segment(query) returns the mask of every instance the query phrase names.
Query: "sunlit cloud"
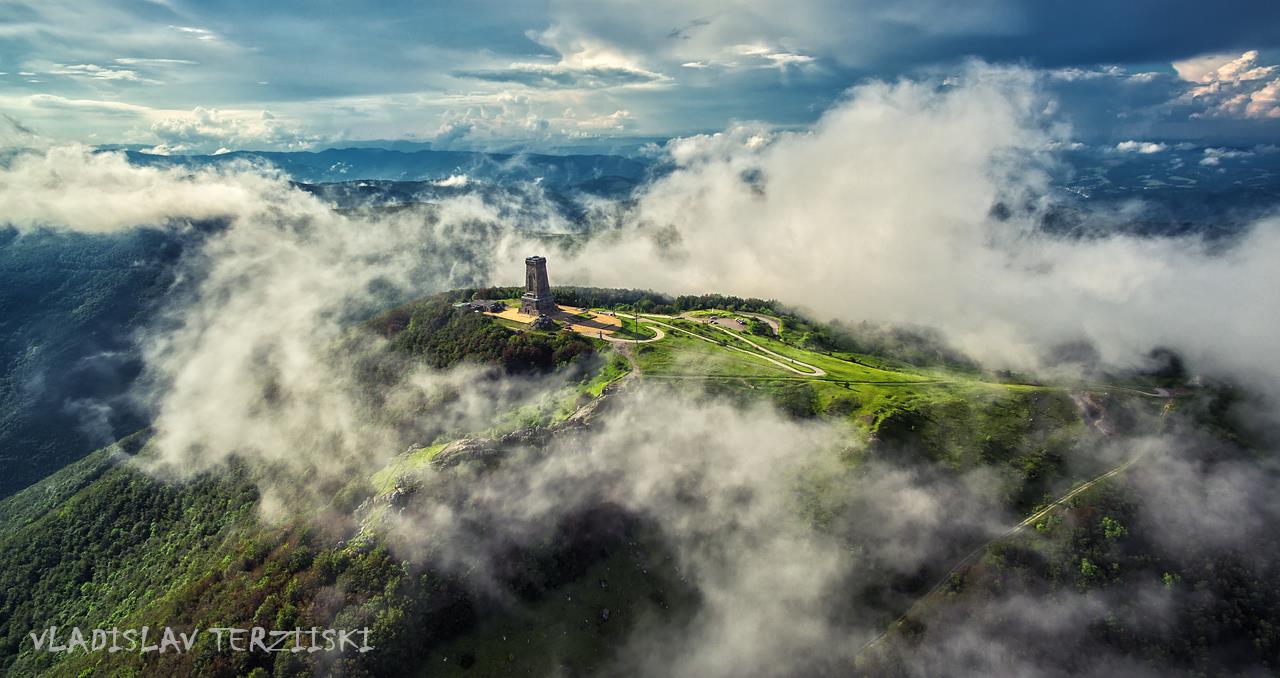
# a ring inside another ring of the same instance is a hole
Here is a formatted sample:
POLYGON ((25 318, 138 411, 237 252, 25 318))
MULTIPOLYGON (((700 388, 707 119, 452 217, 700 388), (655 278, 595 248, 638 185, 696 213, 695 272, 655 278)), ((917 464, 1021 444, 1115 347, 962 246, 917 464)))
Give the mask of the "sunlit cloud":
POLYGON ((1280 65, 1263 65, 1258 51, 1251 50, 1238 56, 1224 55, 1209 55, 1172 63, 1180 78, 1194 84, 1183 97, 1186 101, 1205 107, 1203 111, 1194 115, 1212 117, 1280 118, 1280 65))
POLYGON ((180 33, 194 37, 198 40, 207 41, 217 40, 218 36, 210 30, 198 27, 182 26, 178 26, 170 25, 169 28, 180 33))
POLYGON ((1167 146, 1161 143, 1130 140, 1118 143, 1115 147, 1116 151, 1128 153, 1151 154, 1159 153, 1167 150, 1167 146))

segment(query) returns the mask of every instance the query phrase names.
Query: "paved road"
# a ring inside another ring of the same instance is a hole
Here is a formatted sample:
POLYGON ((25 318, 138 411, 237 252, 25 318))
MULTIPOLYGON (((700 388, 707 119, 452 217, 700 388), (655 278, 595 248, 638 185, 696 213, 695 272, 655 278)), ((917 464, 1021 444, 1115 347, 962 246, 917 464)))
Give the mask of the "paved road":
POLYGON ((827 373, 820 368, 797 361, 759 346, 726 328, 713 325, 734 337, 743 341, 770 355, 765 355, 735 346, 718 342, 708 337, 668 324, 656 318, 669 318, 669 316, 641 316, 641 321, 661 326, 676 332, 680 332, 699 339, 767 361, 791 372, 809 377, 818 377, 823 376, 827 373), (797 369, 796 365, 808 369, 809 371, 797 369), (777 356, 780 360, 771 356, 777 356))
POLYGON ((769 325, 777 336, 781 337, 781 325, 780 320, 774 317, 758 313, 740 312, 740 315, 752 317, 769 325))
POLYGON ((808 376, 823 376, 827 373, 821 368, 803 363, 787 356, 776 352, 762 346, 746 338, 746 336, 723 326, 714 323, 713 326, 750 345, 763 352, 794 364, 800 365, 808 368, 813 371, 808 376))
POLYGON ((599 337, 609 341, 624 344, 631 344, 655 342, 663 339, 665 335, 663 331, 656 327, 652 327, 655 333, 654 337, 639 340, 616 337, 609 335, 602 335, 599 337))

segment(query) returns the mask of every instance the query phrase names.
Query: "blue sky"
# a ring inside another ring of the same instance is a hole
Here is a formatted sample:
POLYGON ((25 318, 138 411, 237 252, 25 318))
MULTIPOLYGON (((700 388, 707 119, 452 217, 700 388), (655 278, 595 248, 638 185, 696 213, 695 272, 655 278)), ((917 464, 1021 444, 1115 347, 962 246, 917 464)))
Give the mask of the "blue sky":
POLYGON ((1053 116, 1086 143, 1113 144, 1132 139, 1187 140, 1213 145, 1280 142, 1280 2, 1248 2, 1047 2, 915 0, 889 2, 823 0, 588 2, 355 3, 0 0, 0 111, 46 138, 94 143, 137 143, 168 152, 212 152, 221 148, 313 148, 355 139, 416 139, 444 148, 561 148, 614 138, 684 135, 751 120, 786 127, 810 124, 851 86, 874 78, 931 77, 940 81, 970 58, 1029 68, 1054 102, 1053 116))

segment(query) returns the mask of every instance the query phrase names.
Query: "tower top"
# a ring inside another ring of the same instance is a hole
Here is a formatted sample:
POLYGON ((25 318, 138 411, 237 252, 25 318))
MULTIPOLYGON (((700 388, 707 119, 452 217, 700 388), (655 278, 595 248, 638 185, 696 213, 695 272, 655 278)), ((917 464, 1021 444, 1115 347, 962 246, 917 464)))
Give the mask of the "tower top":
POLYGON ((537 316, 541 314, 552 315, 556 313, 557 309, 547 275, 546 258, 535 255, 526 258, 525 292, 521 299, 521 313, 537 316))

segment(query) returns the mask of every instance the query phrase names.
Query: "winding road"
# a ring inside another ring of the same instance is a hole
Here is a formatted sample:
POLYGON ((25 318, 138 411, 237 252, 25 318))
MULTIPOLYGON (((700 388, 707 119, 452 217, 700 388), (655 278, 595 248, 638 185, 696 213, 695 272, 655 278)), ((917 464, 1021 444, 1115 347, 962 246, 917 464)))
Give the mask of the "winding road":
POLYGON ((759 353, 725 343, 723 344, 705 336, 662 322, 656 318, 673 319, 668 316, 659 316, 643 315, 641 321, 665 327, 671 331, 680 332, 699 339, 767 361, 782 368, 797 374, 809 377, 819 377, 827 375, 824 369, 801 362, 763 347, 728 329, 717 325, 711 325, 735 338, 742 341, 757 349, 759 353), (809 369, 809 371, 797 369, 796 365, 809 369))
POLYGON ((655 336, 647 339, 634 339, 622 338, 601 334, 600 338, 605 340, 622 344, 639 344, 655 342, 664 338, 665 334, 661 329, 654 327, 655 336))
POLYGON ((826 375, 826 371, 818 367, 801 362, 762 346, 747 338, 742 334, 717 324, 712 324, 712 326, 752 346, 762 352, 776 357, 789 363, 802 366, 808 368, 813 371, 808 373, 797 370, 792 370, 807 376, 821 377, 826 375))

